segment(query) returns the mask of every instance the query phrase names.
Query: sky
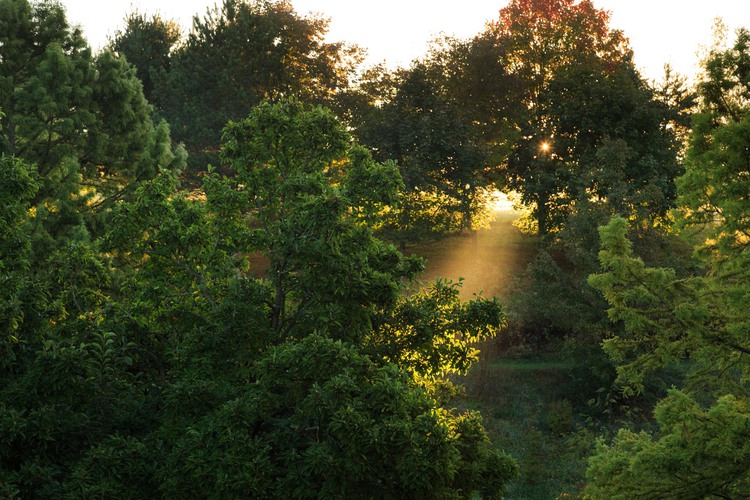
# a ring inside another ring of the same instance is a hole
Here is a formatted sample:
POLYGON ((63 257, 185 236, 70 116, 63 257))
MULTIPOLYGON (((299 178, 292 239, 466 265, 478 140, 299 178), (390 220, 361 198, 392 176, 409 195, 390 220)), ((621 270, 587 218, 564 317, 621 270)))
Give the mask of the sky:
MULTIPOLYGON (((313 12, 331 19, 328 40, 354 43, 368 50, 367 63, 375 64, 385 61, 389 67, 406 66, 414 59, 426 53, 429 42, 442 34, 468 39, 481 31, 487 21, 497 18, 498 11, 507 4, 507 0, 383 0, 368 2, 353 0, 291 0, 295 10, 302 15, 313 12)), ((596 7, 611 11, 611 26, 622 30, 630 40, 636 64, 647 79, 659 79, 663 73, 663 65, 668 62, 679 73, 689 76, 695 73, 699 48, 711 44, 713 20, 720 16, 732 31, 738 27, 750 27, 750 0, 593 0, 596 7)), ((216 2, 208 0, 61 0, 67 9, 69 22, 80 25, 93 48, 98 49, 122 26, 125 15, 135 9, 148 14, 159 13, 163 17, 177 21, 188 31, 194 14, 202 15, 216 2)))

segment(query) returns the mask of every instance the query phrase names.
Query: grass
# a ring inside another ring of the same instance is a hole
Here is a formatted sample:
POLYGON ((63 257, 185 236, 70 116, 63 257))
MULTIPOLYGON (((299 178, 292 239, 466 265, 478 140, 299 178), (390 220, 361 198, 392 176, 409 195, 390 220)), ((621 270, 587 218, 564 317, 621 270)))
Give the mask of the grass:
POLYGON ((497 211, 489 229, 483 230, 470 234, 455 236, 429 243, 408 247, 406 253, 414 253, 426 259, 426 270, 420 281, 427 283, 434 282, 436 277, 447 278, 455 281, 463 277, 462 298, 468 299, 479 293, 489 297, 495 296, 502 297, 507 295, 515 277, 525 268, 533 254, 533 249, 536 243, 533 238, 523 236, 513 224, 518 215, 511 211, 497 211))
MULTIPOLYGON (((490 341, 479 347, 482 352, 479 363, 460 381, 466 388, 466 396, 451 402, 452 406, 462 409, 480 410, 485 426, 494 443, 517 460, 522 475, 511 484, 506 497, 516 499, 576 498, 582 489, 586 460, 593 447, 595 435, 585 424, 586 420, 579 410, 581 398, 576 380, 580 375, 580 361, 547 355, 543 358, 526 358, 512 357, 502 341, 490 341)), ((455 280, 463 278, 462 298, 467 299, 480 292, 485 296, 508 297, 514 283, 534 256, 537 243, 534 238, 522 235, 512 222, 518 217, 514 211, 498 212, 490 228, 471 235, 451 237, 437 242, 412 247, 407 250, 427 259, 426 272, 423 281, 430 282, 439 277, 455 280)))
POLYGON ((537 372, 566 370, 574 368, 578 365, 572 360, 544 360, 522 359, 499 359, 484 364, 498 369, 513 372, 537 372))
POLYGON ((584 416, 578 414, 570 393, 576 388, 572 375, 577 365, 575 361, 560 359, 515 359, 499 358, 480 361, 462 381, 467 390, 464 398, 453 402, 456 406, 479 410, 483 416, 485 426, 495 445, 515 458, 520 466, 520 477, 510 485, 506 498, 523 499, 553 499, 563 495, 575 498, 583 488, 586 460, 592 449, 595 436, 586 425, 584 416))

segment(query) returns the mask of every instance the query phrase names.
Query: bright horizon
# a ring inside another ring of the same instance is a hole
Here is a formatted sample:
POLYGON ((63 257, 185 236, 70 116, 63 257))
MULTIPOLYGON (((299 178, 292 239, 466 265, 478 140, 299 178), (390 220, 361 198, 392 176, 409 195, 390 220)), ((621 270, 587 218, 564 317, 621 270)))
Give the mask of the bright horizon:
MULTIPOLYGON (((480 32, 487 21, 497 19, 499 10, 508 4, 507 0, 465 0, 461 2, 426 0, 380 0, 377 4, 338 0, 291 0, 292 5, 300 15, 316 13, 331 20, 327 40, 353 43, 368 51, 367 65, 385 62, 389 67, 408 66, 411 61, 425 54, 431 41, 442 34, 467 39, 480 32)), ((750 27, 750 8, 746 0, 714 0, 710 2, 691 0, 593 0, 596 7, 611 12, 611 27, 621 29, 630 40, 636 65, 647 79, 660 79, 664 63, 670 63, 677 72, 690 77, 696 72, 699 47, 711 45, 714 18, 721 17, 732 33, 738 27, 750 27)), ((156 13, 178 22, 188 32, 194 15, 203 16, 216 2, 212 0, 112 0, 105 2, 98 0, 62 0, 70 23, 81 25, 90 44, 95 49, 100 49, 117 30, 122 29, 125 16, 136 9, 148 15, 156 13)))

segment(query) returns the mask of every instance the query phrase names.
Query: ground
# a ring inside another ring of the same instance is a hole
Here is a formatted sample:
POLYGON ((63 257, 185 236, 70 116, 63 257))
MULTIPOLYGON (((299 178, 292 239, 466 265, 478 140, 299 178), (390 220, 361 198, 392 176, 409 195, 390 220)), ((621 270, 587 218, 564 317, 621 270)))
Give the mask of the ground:
POLYGON ((456 280, 463 277, 462 298, 469 299, 480 292, 487 297, 497 296, 502 299, 509 291, 514 279, 522 272, 532 255, 530 248, 533 243, 520 232, 512 223, 519 216, 516 212, 507 209, 494 211, 495 219, 487 229, 408 248, 406 253, 414 253, 427 259, 426 271, 421 281, 428 283, 438 277, 456 280))
MULTIPOLYGON (((581 491, 586 458, 592 449, 594 434, 577 410, 581 405, 581 398, 572 397, 582 373, 577 358, 563 353, 525 353, 516 347, 510 348, 501 340, 481 344, 480 361, 461 382, 466 388, 466 396, 451 402, 451 406, 480 410, 487 429, 496 445, 513 456, 519 463, 521 475, 511 486, 506 498, 524 499, 573 498, 581 491)), ((407 249, 407 253, 415 253, 427 259, 423 282, 428 283, 438 277, 456 280, 463 277, 462 298, 469 299, 478 293, 490 297, 506 298, 534 254, 534 239, 521 233, 512 223, 519 215, 510 209, 496 211, 491 227, 470 235, 457 236, 407 249)))

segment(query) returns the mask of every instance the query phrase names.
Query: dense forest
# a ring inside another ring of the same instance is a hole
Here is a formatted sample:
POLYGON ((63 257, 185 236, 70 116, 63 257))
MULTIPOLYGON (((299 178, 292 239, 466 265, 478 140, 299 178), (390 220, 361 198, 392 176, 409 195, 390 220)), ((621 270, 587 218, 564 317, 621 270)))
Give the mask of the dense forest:
POLYGON ((0 0, 0 497, 12 498, 746 498, 750 491, 750 30, 728 33, 719 26, 694 80, 666 68, 661 81, 647 81, 635 67, 628 40, 590 0, 512 0, 472 39, 441 38, 407 68, 364 67, 361 47, 326 41, 327 19, 297 14, 288 1, 226 0, 195 20, 189 33, 164 16, 131 12, 103 50, 95 52, 56 1, 0 0), (430 255, 461 239, 474 242, 493 220, 492 201, 499 191, 515 200, 521 265, 505 291, 464 297, 461 279, 423 279, 430 255))

